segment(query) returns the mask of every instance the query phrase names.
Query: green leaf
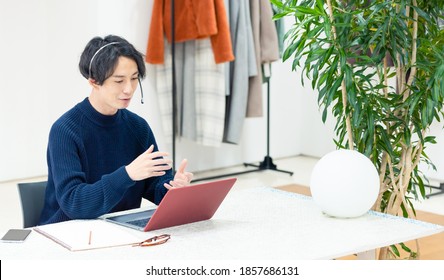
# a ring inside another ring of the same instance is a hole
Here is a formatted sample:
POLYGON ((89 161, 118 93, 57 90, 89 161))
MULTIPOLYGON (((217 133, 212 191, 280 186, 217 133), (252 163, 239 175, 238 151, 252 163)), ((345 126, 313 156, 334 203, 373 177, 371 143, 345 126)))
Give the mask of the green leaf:
POLYGON ((400 257, 400 254, 396 246, 395 245, 391 245, 390 247, 393 253, 398 257, 400 257))
POLYGON ((412 252, 410 248, 405 245, 404 243, 400 243, 400 245, 404 251, 411 253, 412 252))
POLYGON ((417 6, 413 5, 411 5, 411 9, 412 8, 417 12, 419 17, 422 18, 427 21, 430 22, 432 21, 428 14, 417 6))
POLYGON ((298 47, 302 40, 300 40, 295 43, 290 44, 284 51, 283 54, 283 61, 285 61, 292 56, 298 47))
POLYGON ((296 11, 295 15, 305 15, 307 14, 312 15, 316 15, 320 16, 324 14, 318 9, 314 9, 306 7, 301 6, 297 6, 296 8, 295 6, 296 11))

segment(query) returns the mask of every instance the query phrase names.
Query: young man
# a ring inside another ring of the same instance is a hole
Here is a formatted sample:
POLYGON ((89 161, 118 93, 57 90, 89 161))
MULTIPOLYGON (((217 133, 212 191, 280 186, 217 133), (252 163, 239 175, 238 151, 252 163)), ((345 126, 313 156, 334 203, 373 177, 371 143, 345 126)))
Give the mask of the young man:
POLYGON ((47 152, 48 172, 48 182, 44 207, 41 218, 41 224, 60 222, 72 219, 85 219, 96 218, 107 213, 131 209, 140 207, 143 197, 158 205, 169 188, 189 185, 194 175, 185 171, 187 162, 183 160, 174 176, 171 170, 171 160, 164 158, 168 154, 159 151, 152 130, 144 119, 126 109, 129 105, 140 80, 145 77, 145 66, 143 56, 131 44, 121 37, 110 35, 104 38, 95 37, 86 46, 81 56, 79 64, 80 72, 88 81, 91 87, 90 95, 59 118, 53 125, 50 132, 47 152))

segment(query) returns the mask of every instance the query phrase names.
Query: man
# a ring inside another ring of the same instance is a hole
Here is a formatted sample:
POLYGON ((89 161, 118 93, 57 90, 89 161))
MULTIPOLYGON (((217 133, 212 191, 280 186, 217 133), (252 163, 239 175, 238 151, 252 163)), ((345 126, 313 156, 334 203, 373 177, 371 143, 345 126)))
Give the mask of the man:
POLYGON ((41 224, 60 222, 73 219, 85 219, 96 218, 107 213, 131 209, 140 207, 143 197, 158 205, 169 188, 189 185, 194 175, 185 171, 187 163, 184 159, 173 177, 171 169, 171 160, 165 158, 167 153, 159 151, 152 130, 144 119, 126 109, 129 105, 137 86, 145 76, 145 66, 143 56, 131 44, 121 37, 110 35, 104 38, 95 37, 86 46, 81 56, 79 64, 80 72, 88 81, 92 89, 90 95, 59 118, 53 125, 50 132, 47 152, 48 172, 48 182, 44 207, 41 218, 41 224))

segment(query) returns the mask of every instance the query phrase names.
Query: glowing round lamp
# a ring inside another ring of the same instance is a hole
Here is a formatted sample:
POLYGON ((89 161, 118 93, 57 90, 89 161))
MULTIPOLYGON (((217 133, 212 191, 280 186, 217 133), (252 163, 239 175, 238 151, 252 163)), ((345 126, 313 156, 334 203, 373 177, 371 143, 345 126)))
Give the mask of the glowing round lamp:
POLYGON ((376 201, 379 191, 379 176, 376 168, 369 158, 359 152, 350 150, 343 149, 334 151, 327 154, 320 159, 314 167, 311 175, 310 186, 311 193, 314 201, 321 209, 326 214, 334 217, 343 218, 351 218, 360 216, 368 212, 376 201))

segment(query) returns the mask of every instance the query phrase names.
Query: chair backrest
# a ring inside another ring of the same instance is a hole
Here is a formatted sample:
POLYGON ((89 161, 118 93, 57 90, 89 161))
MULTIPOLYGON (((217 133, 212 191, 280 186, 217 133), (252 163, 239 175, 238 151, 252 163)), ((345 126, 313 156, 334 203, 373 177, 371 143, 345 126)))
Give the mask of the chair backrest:
POLYGON ((37 226, 41 218, 40 217, 44 204, 47 181, 41 181, 43 182, 19 183, 18 187, 21 203, 23 215, 23 224, 24 228, 37 226))

